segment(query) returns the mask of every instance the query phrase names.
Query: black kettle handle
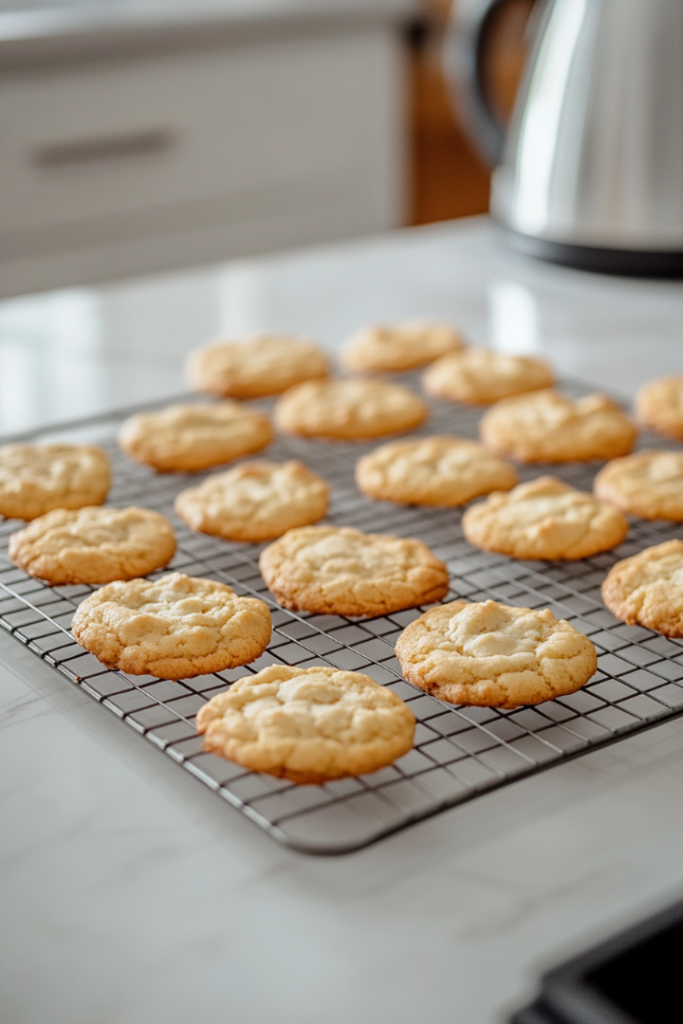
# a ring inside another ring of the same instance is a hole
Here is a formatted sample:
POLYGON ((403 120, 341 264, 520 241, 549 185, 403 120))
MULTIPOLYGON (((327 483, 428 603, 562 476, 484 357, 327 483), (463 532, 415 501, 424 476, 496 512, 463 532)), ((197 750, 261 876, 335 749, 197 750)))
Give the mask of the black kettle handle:
POLYGON ((453 12, 444 50, 444 62, 446 76, 451 85, 453 101, 458 110, 462 125, 472 142, 489 165, 495 166, 501 161, 505 139, 505 129, 493 111, 486 95, 482 74, 482 60, 483 44, 488 24, 496 9, 507 0, 458 0, 453 7, 453 12))

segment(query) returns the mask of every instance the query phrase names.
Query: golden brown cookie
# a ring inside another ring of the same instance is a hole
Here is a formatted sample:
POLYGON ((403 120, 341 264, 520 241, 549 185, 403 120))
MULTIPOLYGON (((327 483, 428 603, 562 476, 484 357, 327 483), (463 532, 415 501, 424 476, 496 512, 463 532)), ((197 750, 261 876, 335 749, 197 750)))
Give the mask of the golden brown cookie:
POLYGON ((379 381, 358 379, 331 381, 311 381, 292 388, 278 400, 275 411, 275 424, 281 431, 306 437, 342 440, 366 440, 410 430, 424 422, 428 415, 428 408, 422 400, 407 388, 379 381))
POLYGON ((477 547, 522 559, 568 560, 586 558, 599 552, 610 550, 622 543, 628 533, 628 521, 618 510, 597 501, 589 494, 577 491, 556 478, 545 476, 520 485, 508 493, 493 493, 488 499, 469 508, 463 516, 462 525, 465 538, 477 547))
POLYGON ((372 498, 406 504, 437 506, 458 506, 493 490, 507 490, 517 483, 517 474, 509 464, 481 444, 456 437, 435 436, 423 439, 399 441, 386 444, 360 459, 356 467, 356 483, 361 491, 372 498))
POLYGON ((73 618, 72 631, 75 640, 108 667, 136 675, 149 674, 168 679, 186 678, 243 665, 257 659, 265 650, 272 634, 269 607, 259 599, 237 596, 229 586, 208 579, 192 578, 180 573, 169 573, 152 582, 143 579, 109 583, 93 593, 80 604, 73 618))
POLYGON ((663 519, 676 522, 683 522, 683 453, 650 450, 638 452, 626 457, 609 462, 597 475, 594 482, 594 492, 599 499, 615 506, 627 513, 646 519, 663 519))
POLYGON ((236 541, 258 542, 278 538, 290 529, 316 522, 326 515, 330 488, 327 483, 299 462, 292 461, 281 464, 263 461, 242 464, 225 473, 211 476, 198 486, 181 492, 176 499, 175 509, 188 525, 198 531, 236 541))
POLYGON ((175 553, 176 545, 173 528, 165 517, 154 511, 133 507, 120 510, 102 507, 86 507, 79 510, 56 509, 35 520, 31 524, 10 537, 9 554, 14 563, 33 576, 45 580, 52 585, 79 584, 102 584, 117 580, 126 580, 145 575, 166 566, 175 553))
POLYGON ((412 748, 416 720, 407 705, 394 693, 363 674, 319 666, 303 669, 274 664, 253 676, 240 678, 228 691, 218 694, 200 709, 197 716, 197 731, 204 736, 204 749, 233 761, 252 771, 263 772, 301 784, 323 784, 334 779, 370 773, 390 764, 412 748))
POLYGON ((638 420, 645 426, 659 433, 677 440, 683 440, 683 376, 671 376, 652 381, 644 385, 637 394, 635 403, 638 420))
POLYGON ((259 564, 265 582, 280 604, 287 608, 318 613, 372 617, 401 609, 436 602, 448 593, 449 579, 446 566, 420 541, 379 534, 366 534, 354 529, 325 526, 309 526, 290 531, 261 552, 259 564))
POLYGON ((406 679, 437 698, 450 703, 507 708, 539 703, 574 692, 590 680, 597 668, 597 655, 593 644, 565 620, 557 620, 548 608, 541 611, 504 605, 494 601, 479 603, 455 601, 430 610, 409 625, 398 638, 396 652, 406 679))
POLYGON ((636 555, 616 563, 608 574, 602 586, 602 596, 606 605, 615 616, 629 624, 639 625, 670 637, 683 637, 683 541, 672 540, 643 550, 636 555))
POLYGON ((233 402, 220 402, 212 405, 196 404, 173 405, 159 412, 136 414, 125 421, 118 434, 119 445, 128 456, 161 472, 193 472, 219 465, 261 450, 271 442, 273 435, 271 423, 265 415, 233 402))
POLYGON ((0 515, 10 518, 32 520, 55 508, 75 509, 103 503, 109 490, 111 475, 109 461, 103 450, 98 447, 86 445, 48 444, 11 444, 0 447, 0 515))
POLYGON ((190 385, 197 390, 221 396, 242 399, 250 399, 279 394, 296 384, 303 381, 327 377, 329 372, 328 360, 324 352, 316 345, 303 339, 274 335, 266 335, 243 341, 224 341, 208 345, 191 353, 187 361, 187 375, 190 385))
POLYGON ((445 355, 430 366, 423 376, 423 385, 426 391, 438 398, 477 405, 488 405, 506 397, 550 387, 554 382, 554 375, 549 365, 543 360, 535 357, 505 355, 483 348, 472 348, 464 351, 445 355))
POLYGON ((616 404, 604 396, 598 394, 577 400, 570 399, 552 390, 544 390, 502 400, 489 409, 482 419, 480 429, 482 440, 496 450, 528 463, 543 462, 556 463, 613 458, 630 453, 636 439, 636 428, 616 404))
POLYGON ((402 372, 424 365, 451 351, 457 351, 463 347, 463 341, 459 332, 448 325, 421 321, 411 321, 391 326, 376 326, 366 327, 349 338, 342 348, 340 360, 343 366, 354 372, 402 372))

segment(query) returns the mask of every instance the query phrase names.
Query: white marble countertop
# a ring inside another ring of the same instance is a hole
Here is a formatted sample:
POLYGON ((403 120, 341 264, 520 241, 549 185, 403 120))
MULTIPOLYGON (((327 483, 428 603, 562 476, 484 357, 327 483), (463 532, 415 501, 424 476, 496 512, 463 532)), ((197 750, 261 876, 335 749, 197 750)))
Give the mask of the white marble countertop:
MULTIPOLYGON (((168 1024, 223 1017, 239 1024, 271 1019, 288 1022, 494 1022, 530 992, 541 968, 683 891, 683 722, 673 722, 475 800, 353 855, 318 860, 283 849, 9 637, 0 638, 1 990, 7 1024, 49 1020, 55 1024, 168 1024)), ((101 287, 16 299, 0 304, 0 404, 3 434, 182 391, 183 354, 211 334, 277 328, 311 334, 332 347, 364 320, 423 315, 460 323, 473 342, 547 354, 560 371, 630 395, 642 379, 667 371, 683 372, 683 285, 602 278, 537 264, 505 252, 484 220, 409 232, 351 245, 101 287)))

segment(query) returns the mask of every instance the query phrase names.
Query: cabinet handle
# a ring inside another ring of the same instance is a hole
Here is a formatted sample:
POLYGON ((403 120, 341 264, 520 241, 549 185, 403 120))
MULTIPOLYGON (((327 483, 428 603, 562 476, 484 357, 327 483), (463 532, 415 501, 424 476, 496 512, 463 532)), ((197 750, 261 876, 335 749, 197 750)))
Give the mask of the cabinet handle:
POLYGON ((171 149, 175 144, 176 140, 173 132, 165 129, 155 129, 104 137, 45 144, 34 149, 31 161, 41 169, 49 169, 93 164, 128 158, 143 157, 161 154, 171 149))

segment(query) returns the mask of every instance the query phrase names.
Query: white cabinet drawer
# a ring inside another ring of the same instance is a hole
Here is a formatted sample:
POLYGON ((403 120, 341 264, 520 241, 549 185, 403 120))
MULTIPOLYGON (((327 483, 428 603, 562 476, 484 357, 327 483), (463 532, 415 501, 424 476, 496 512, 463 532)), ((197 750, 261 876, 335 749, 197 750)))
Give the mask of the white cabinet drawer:
POLYGON ((90 242, 113 233, 117 238, 164 230, 165 217, 182 227, 182 219, 215 219, 218 203, 226 219, 243 217, 251 205, 276 208, 291 201, 292 191, 320 190, 321 183, 348 181, 374 167, 385 141, 372 113, 377 56, 376 40, 349 32, 313 40, 297 39, 212 50, 49 70, 40 74, 6 74, 0 78, 0 241, 6 253, 16 247, 25 254, 49 241, 64 243, 71 237, 90 242))

